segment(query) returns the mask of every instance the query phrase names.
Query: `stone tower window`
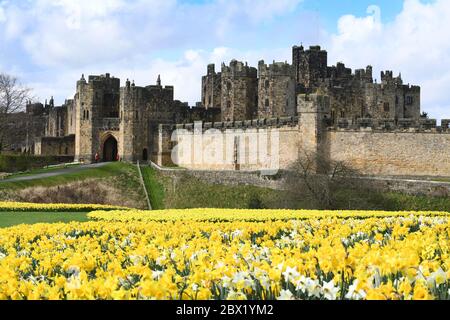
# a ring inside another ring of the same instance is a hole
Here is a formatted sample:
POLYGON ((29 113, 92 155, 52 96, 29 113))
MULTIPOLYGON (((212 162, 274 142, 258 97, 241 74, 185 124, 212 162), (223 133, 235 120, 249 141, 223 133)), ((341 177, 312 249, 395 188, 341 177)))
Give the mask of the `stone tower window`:
POLYGON ((265 107, 268 108, 270 104, 269 99, 266 99, 265 102, 265 107))
POLYGON ((139 118, 139 114, 137 110, 135 113, 135 119, 138 120, 139 118))
POLYGON ((384 112, 389 112, 390 110, 390 106, 388 102, 385 102, 384 105, 384 112))
POLYGON ((89 110, 87 110, 86 115, 87 120, 89 120, 89 110))
POLYGON ((266 80, 265 83, 265 89, 269 89, 270 85, 270 84, 269 80, 266 80))
POLYGON ((340 115, 341 118, 345 118, 345 111, 343 110, 341 110, 340 115))
POLYGON ((227 108, 230 109, 231 107, 231 101, 227 101, 227 108))
POLYGON ((232 84, 230 80, 228 83, 227 81, 227 89, 229 92, 232 88, 232 84))
POLYGON ((413 103, 413 97, 409 96, 406 98, 406 104, 408 105, 412 105, 413 103))

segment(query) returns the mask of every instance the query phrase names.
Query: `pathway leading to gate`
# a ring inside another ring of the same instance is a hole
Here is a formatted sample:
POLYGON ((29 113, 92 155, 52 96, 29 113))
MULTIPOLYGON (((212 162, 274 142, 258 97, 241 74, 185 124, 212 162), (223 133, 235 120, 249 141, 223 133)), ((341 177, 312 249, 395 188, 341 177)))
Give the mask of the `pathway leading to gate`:
POLYGON ((20 176, 12 178, 0 180, 0 183, 12 182, 27 181, 41 179, 58 176, 72 173, 76 173, 82 171, 90 169, 102 167, 109 164, 107 161, 102 163, 91 164, 85 165, 81 165, 73 167, 58 169, 53 170, 49 172, 42 173, 29 175, 20 176))

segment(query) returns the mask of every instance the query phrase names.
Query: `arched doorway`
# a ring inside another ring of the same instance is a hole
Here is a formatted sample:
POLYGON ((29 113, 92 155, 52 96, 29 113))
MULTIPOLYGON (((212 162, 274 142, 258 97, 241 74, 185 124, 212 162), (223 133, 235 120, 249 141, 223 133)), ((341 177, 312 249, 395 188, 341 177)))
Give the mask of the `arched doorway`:
POLYGON ((146 147, 144 150, 143 148, 143 161, 148 161, 148 151, 146 147))
POLYGON ((118 145, 117 141, 113 136, 109 136, 105 141, 103 147, 103 161, 107 162, 116 161, 117 159, 118 149, 118 145))

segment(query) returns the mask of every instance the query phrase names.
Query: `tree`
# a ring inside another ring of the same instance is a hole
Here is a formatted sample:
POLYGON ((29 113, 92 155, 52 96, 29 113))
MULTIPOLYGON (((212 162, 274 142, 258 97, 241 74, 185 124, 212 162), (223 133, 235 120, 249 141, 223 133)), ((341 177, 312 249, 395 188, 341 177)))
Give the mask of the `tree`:
POLYGON ((11 76, 6 74, 0 73, 0 152, 5 148, 5 138, 8 133, 8 128, 11 114, 23 111, 27 101, 30 99, 31 90, 21 85, 16 77, 11 76))
POLYGON ((307 200, 311 203, 313 207, 320 209, 336 209, 338 204, 338 194, 340 190, 349 189, 355 187, 356 177, 359 175, 357 171, 340 161, 333 161, 321 154, 315 153, 302 152, 298 159, 289 167, 287 177, 285 181, 286 188, 292 196, 307 200))

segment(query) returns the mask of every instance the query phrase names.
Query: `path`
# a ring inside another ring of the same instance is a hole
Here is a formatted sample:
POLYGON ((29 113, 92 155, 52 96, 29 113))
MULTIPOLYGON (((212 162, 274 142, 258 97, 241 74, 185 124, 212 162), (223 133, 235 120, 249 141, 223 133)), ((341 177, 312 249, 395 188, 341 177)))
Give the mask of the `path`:
POLYGON ((0 183, 13 182, 27 181, 40 179, 58 176, 66 174, 76 173, 82 171, 89 169, 97 168, 102 167, 109 163, 105 162, 104 163, 100 163, 85 165, 81 165, 79 166, 60 169, 56 169, 49 172, 41 173, 37 174, 27 175, 17 177, 8 179, 0 180, 0 183))

